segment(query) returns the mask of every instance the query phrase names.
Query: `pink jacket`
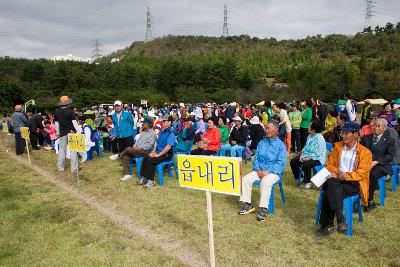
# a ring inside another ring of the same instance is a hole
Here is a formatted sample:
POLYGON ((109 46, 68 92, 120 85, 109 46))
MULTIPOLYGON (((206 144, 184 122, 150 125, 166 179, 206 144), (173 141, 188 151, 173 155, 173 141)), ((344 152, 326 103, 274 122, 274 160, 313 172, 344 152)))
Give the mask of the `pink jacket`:
POLYGON ((52 124, 51 123, 49 127, 45 127, 44 130, 46 132, 50 135, 50 139, 52 140, 56 140, 57 138, 55 126, 52 124))

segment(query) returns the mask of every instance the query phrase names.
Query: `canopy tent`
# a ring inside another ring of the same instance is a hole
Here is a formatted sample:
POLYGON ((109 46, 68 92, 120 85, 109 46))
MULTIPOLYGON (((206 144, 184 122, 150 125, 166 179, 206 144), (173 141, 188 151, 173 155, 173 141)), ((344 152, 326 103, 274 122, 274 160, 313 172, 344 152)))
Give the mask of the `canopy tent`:
POLYGON ((357 105, 361 104, 359 105, 365 104, 365 101, 367 101, 371 104, 374 105, 383 105, 389 101, 386 101, 385 99, 379 98, 381 99, 366 99, 363 101, 357 103, 357 105))

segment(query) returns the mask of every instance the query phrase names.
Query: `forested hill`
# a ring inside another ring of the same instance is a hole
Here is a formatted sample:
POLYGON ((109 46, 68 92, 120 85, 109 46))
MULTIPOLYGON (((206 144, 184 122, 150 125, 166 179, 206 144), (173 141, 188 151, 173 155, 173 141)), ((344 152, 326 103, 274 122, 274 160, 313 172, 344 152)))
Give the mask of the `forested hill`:
POLYGON ((45 60, 32 60, 0 58, 0 107, 20 101, 34 98, 43 105, 55 103, 58 95, 67 94, 74 98, 78 105, 113 101, 116 97, 128 102, 138 103, 141 99, 146 99, 155 104, 170 101, 213 101, 222 102, 234 100, 249 102, 259 101, 266 98, 273 99, 290 99, 317 96, 329 102, 346 94, 356 99, 371 97, 393 98, 400 95, 400 22, 396 25, 388 23, 385 27, 368 28, 353 36, 338 35, 316 36, 298 40, 284 40, 252 38, 246 35, 223 38, 196 36, 170 36, 156 39, 149 43, 135 42, 128 48, 114 53, 99 60, 97 65, 72 62, 61 62, 55 63, 45 60), (120 58, 118 63, 110 63, 112 58, 120 58))

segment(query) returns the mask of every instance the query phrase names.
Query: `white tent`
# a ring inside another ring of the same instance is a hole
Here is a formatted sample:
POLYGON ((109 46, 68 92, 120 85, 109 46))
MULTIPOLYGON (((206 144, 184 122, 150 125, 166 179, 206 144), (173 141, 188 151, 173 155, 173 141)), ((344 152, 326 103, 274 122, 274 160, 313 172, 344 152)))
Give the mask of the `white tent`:
POLYGON ((385 99, 379 98, 381 99, 366 99, 363 101, 357 103, 357 105, 360 105, 365 104, 365 101, 369 101, 370 104, 375 105, 383 105, 389 101, 386 101, 385 99))

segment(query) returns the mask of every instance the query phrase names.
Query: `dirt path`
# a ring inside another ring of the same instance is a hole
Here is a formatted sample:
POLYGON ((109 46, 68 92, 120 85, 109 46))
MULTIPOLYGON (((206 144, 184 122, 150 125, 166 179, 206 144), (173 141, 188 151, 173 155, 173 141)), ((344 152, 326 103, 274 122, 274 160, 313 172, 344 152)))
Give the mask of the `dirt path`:
POLYGON ((103 206, 95 200, 95 198, 81 193, 77 195, 77 189, 67 184, 62 181, 58 180, 49 173, 33 163, 31 167, 25 158, 17 156, 10 151, 10 148, 2 148, 1 153, 7 154, 8 157, 19 163, 31 168, 33 170, 39 174, 46 180, 77 198, 101 214, 106 216, 117 225, 124 228, 133 233, 146 240, 152 245, 159 248, 168 254, 180 260, 184 264, 191 266, 208 266, 208 259, 205 259, 193 251, 189 251, 179 240, 175 240, 167 239, 151 230, 150 228, 142 225, 139 225, 130 219, 123 216, 114 210, 103 206))

